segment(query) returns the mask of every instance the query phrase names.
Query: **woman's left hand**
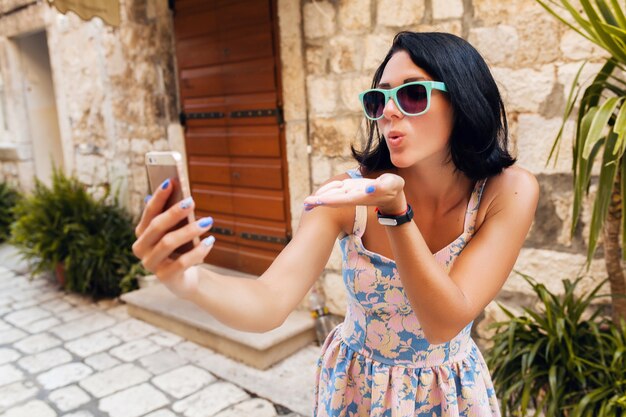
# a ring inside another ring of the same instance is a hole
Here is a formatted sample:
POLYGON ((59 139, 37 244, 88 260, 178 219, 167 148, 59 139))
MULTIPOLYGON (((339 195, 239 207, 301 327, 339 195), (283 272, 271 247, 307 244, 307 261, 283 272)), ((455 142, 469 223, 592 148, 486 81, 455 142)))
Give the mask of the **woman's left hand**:
POLYGON ((304 199, 305 210, 310 210, 318 206, 322 206, 337 207, 351 205, 359 205, 376 206, 384 213, 398 213, 406 210, 406 200, 403 189, 405 183, 403 178, 397 175, 389 173, 385 173, 375 179, 362 178, 354 179, 347 179, 340 181, 333 181, 323 186, 313 194, 304 199))

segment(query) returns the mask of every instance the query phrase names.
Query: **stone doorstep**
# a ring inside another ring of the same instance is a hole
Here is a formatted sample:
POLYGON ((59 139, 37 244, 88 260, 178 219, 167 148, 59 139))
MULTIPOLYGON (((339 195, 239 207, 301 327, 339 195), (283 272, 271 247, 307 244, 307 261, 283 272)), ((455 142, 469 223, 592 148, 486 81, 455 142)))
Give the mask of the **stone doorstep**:
POLYGON ((238 331, 221 323, 192 303, 176 297, 162 284, 155 285, 124 294, 121 298, 126 303, 129 315, 162 328, 208 348, 258 369, 264 370, 308 345, 316 339, 314 321, 306 311, 293 311, 281 327, 265 333, 255 333, 238 331))

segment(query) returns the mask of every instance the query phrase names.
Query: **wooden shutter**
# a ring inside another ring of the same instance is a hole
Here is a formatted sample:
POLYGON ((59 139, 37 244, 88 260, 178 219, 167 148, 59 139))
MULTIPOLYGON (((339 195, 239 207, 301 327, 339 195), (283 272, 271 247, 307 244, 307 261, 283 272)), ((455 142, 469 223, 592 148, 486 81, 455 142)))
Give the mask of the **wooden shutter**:
POLYGON ((196 202, 198 216, 211 215, 216 221, 211 233, 218 239, 206 262, 258 275, 266 270, 291 237, 284 134, 282 118, 276 31, 276 6, 274 0, 176 0, 174 7, 174 22, 180 97, 192 194, 196 202))

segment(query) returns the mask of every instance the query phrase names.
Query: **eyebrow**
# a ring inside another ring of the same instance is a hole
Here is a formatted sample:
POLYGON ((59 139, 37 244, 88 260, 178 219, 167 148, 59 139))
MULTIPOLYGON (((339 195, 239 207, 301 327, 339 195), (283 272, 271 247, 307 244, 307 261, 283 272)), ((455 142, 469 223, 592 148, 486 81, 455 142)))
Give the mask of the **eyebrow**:
MULTIPOLYGON (((403 84, 415 81, 429 81, 424 77, 420 77, 422 76, 418 77, 414 77, 408 78, 403 81, 403 84)), ((391 87, 389 83, 379 83, 377 86, 377 88, 389 88, 391 87)))

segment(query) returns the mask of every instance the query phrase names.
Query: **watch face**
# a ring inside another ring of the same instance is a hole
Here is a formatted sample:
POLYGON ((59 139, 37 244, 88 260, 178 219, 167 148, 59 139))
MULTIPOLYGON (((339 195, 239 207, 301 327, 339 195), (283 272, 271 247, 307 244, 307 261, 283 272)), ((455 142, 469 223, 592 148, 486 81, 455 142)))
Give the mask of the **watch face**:
POLYGON ((390 226, 396 226, 398 223, 396 219, 386 218, 378 218, 378 220, 381 225, 390 226))

